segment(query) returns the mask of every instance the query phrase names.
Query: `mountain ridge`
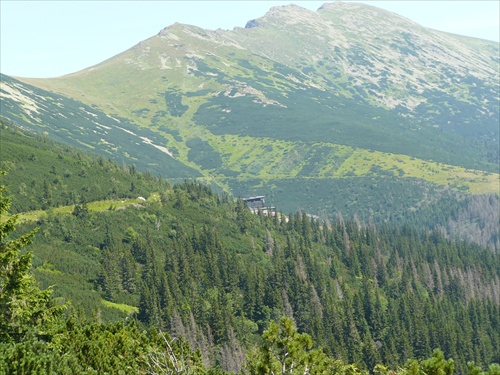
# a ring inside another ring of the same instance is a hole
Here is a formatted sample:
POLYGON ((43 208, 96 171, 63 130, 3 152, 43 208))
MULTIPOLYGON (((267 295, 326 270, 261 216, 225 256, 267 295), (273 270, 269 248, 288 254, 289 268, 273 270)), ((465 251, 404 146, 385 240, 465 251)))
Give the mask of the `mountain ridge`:
MULTIPOLYGON (((498 183, 498 87, 495 55, 499 50, 497 43, 455 36, 426 29, 402 17, 363 4, 325 4, 316 13, 296 6, 275 7, 255 21, 255 27, 213 31, 177 23, 100 64, 70 75, 52 79, 24 79, 20 81, 85 103, 86 112, 99 111, 114 119, 122 119, 138 138, 156 139, 155 144, 168 150, 175 160, 201 173, 201 180, 214 182, 236 195, 273 187, 288 178, 299 178, 304 190, 312 189, 313 185, 326 183, 336 186, 346 179, 362 177, 391 178, 412 178, 452 189, 496 192, 498 183), (424 171, 427 162, 438 178, 424 171), (343 166, 349 153, 358 155, 343 166), (258 182, 252 186, 243 184, 253 179, 258 182), (481 188, 483 176, 489 182, 481 188), (463 179, 467 170, 473 173, 463 179)), ((37 129, 26 117, 26 104, 12 86, 8 95, 1 93, 9 102, 9 117, 37 129)), ((122 143, 113 147, 80 140, 113 156, 114 148, 136 155, 143 151, 133 143, 122 143)), ((138 167, 157 171, 162 159, 138 167)), ((87 121, 85 127, 94 127, 91 116, 83 112, 79 121, 87 121)), ((101 128, 103 142, 117 143, 101 128)), ((42 94, 30 99, 38 104, 48 94, 42 94)), ((80 131, 66 126, 74 140, 80 131)), ((294 209, 299 201, 293 203, 277 202, 294 209)), ((140 157, 135 156, 128 162, 141 163, 140 157)), ((30 88, 22 94, 28 98, 30 88)), ((62 110, 54 107, 46 112, 62 110)))

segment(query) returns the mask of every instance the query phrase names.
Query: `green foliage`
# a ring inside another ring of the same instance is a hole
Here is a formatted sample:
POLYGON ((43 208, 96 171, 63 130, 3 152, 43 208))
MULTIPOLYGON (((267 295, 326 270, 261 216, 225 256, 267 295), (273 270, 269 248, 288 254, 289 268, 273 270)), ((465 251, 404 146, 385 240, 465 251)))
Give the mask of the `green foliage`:
POLYGON ((444 354, 441 350, 434 350, 432 357, 424 360, 419 360, 413 359, 408 361, 404 368, 404 373, 407 374, 417 375, 421 374, 434 375, 453 375, 454 371, 454 362, 452 359, 446 360, 444 354))
MULTIPOLYGON (((0 342, 7 342, 20 343, 30 334, 39 337, 49 336, 51 332, 51 325, 56 317, 63 311, 64 306, 56 306, 50 297, 53 290, 49 289, 42 291, 36 285, 35 280, 31 273, 31 252, 20 253, 24 247, 30 244, 35 231, 13 238, 11 236, 15 229, 18 216, 12 216, 0 223, 0 342)), ((0 217, 6 217, 10 204, 9 197, 4 196, 5 186, 0 183, 0 217)), ((0 172, 1 176, 5 172, 0 172)))
POLYGON ((82 367, 77 361, 75 357, 66 353, 63 355, 44 341, 30 338, 18 343, 12 344, 0 343, 0 374, 33 375, 33 374, 42 375, 57 374, 61 375, 84 374, 98 374, 94 371, 84 371, 82 367))
POLYGON ((299 334, 296 329, 293 322, 290 318, 283 317, 278 324, 274 321, 271 322, 268 329, 263 333, 264 344, 247 358, 248 370, 251 375, 278 374, 330 374, 334 366, 334 362, 325 355, 321 350, 317 349, 311 350, 312 344, 312 339, 307 333, 299 334))
POLYGON ((0 374, 80 374, 84 375, 111 374, 206 374, 207 372, 201 361, 199 353, 194 353, 183 339, 173 340, 169 336, 153 332, 149 335, 139 329, 136 323, 132 322, 126 324, 122 322, 111 324, 105 324, 81 320, 70 317, 60 328, 50 342, 42 341, 30 338, 21 343, 11 344, 0 344, 0 374))
POLYGON ((174 90, 170 90, 164 93, 165 97, 165 102, 167 109, 173 117, 179 117, 183 115, 189 107, 182 104, 182 95, 174 90))
POLYGON ((193 162, 198 165, 200 165, 203 169, 208 170, 220 168, 222 167, 222 161, 221 157, 211 146, 208 142, 204 141, 200 138, 193 138, 186 142, 186 144, 189 148, 188 157, 188 161, 193 162))

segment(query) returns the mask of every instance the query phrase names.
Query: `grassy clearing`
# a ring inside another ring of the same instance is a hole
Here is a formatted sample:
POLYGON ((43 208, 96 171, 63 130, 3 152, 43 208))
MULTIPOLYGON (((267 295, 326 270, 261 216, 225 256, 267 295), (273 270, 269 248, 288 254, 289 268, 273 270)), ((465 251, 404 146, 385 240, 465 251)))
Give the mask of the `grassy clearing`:
MULTIPOLYGON (((88 209, 96 212, 100 212, 111 209, 116 209, 120 207, 125 207, 137 204, 143 204, 144 200, 137 198, 133 199, 125 199, 105 200, 92 202, 87 204, 88 209)), ((19 214, 19 222, 36 221, 51 213, 64 214, 69 214, 73 212, 75 205, 68 206, 64 206, 48 209, 50 210, 39 210, 22 213, 19 214)), ((159 200, 159 193, 154 193, 149 196, 147 200, 148 202, 159 200)), ((7 220, 9 216, 2 217, 2 221, 7 220)))
POLYGON ((124 304, 115 303, 102 299, 101 301, 103 305, 110 308, 114 308, 126 313, 129 314, 135 313, 136 315, 139 311, 139 308, 137 307, 124 304))
POLYGON ((379 173, 383 171, 392 175, 402 177, 410 177, 419 178, 440 185, 447 185, 460 190, 465 190, 473 194, 494 193, 498 193, 500 185, 499 175, 491 173, 419 159, 405 155, 385 153, 360 149, 356 149, 353 153, 341 166, 337 171, 335 177, 358 176, 362 176, 367 175, 373 172, 379 173))
POLYGON ((406 178, 418 178, 439 185, 447 186, 474 194, 495 193, 499 192, 499 175, 421 159, 405 155, 381 152, 327 143, 307 143, 302 144, 271 139, 232 135, 211 136, 211 144, 221 155, 224 163, 224 167, 239 173, 238 179, 258 178, 266 180, 285 179, 296 176, 303 169, 309 169, 304 177, 331 178, 359 177, 377 173, 406 178), (320 148, 325 151, 320 158, 314 151, 320 148))

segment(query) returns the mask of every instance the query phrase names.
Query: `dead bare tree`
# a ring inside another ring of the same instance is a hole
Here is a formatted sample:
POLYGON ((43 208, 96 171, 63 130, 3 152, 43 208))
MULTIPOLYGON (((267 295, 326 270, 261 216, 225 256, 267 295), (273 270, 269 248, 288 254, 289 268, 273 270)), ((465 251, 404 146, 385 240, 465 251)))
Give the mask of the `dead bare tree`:
POLYGON ((185 353, 182 344, 178 346, 179 350, 174 350, 174 346, 173 343, 179 338, 176 338, 169 340, 162 331, 159 333, 165 344, 165 350, 156 350, 153 352, 149 353, 148 360, 149 369, 147 374, 156 375, 181 375, 179 374, 188 375, 195 375, 204 373, 203 369, 193 361, 191 353, 185 353))

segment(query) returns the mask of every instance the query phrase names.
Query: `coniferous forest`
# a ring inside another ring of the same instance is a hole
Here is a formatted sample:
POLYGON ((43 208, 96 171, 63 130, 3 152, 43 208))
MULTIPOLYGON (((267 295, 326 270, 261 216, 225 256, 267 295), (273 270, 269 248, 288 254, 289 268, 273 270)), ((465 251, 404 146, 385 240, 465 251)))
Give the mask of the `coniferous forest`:
POLYGON ((2 177, 0 207, 0 374, 128 374, 132 373, 247 374, 353 374, 362 373, 461 374, 500 373, 500 321, 500 254, 487 247, 446 237, 441 231, 426 230, 409 225, 392 226, 340 216, 335 220, 313 217, 302 211, 272 215, 252 214, 241 200, 217 193, 198 182, 172 183, 90 155, 79 155, 70 149, 58 151, 57 145, 31 140, 31 147, 1 167, 13 170, 2 177), (50 180, 29 185, 34 162, 41 174, 47 167, 50 180), (43 161, 48 149, 59 154, 58 165, 43 161), (30 188, 42 194, 40 206, 30 199, 30 188), (135 204, 121 205, 127 198, 146 196, 135 204), (31 217, 26 210, 44 210, 31 217), (8 179, 12 173, 17 173, 17 180, 8 179), (22 183, 25 195, 18 195, 22 183), (91 180, 94 188, 85 190, 91 180))

